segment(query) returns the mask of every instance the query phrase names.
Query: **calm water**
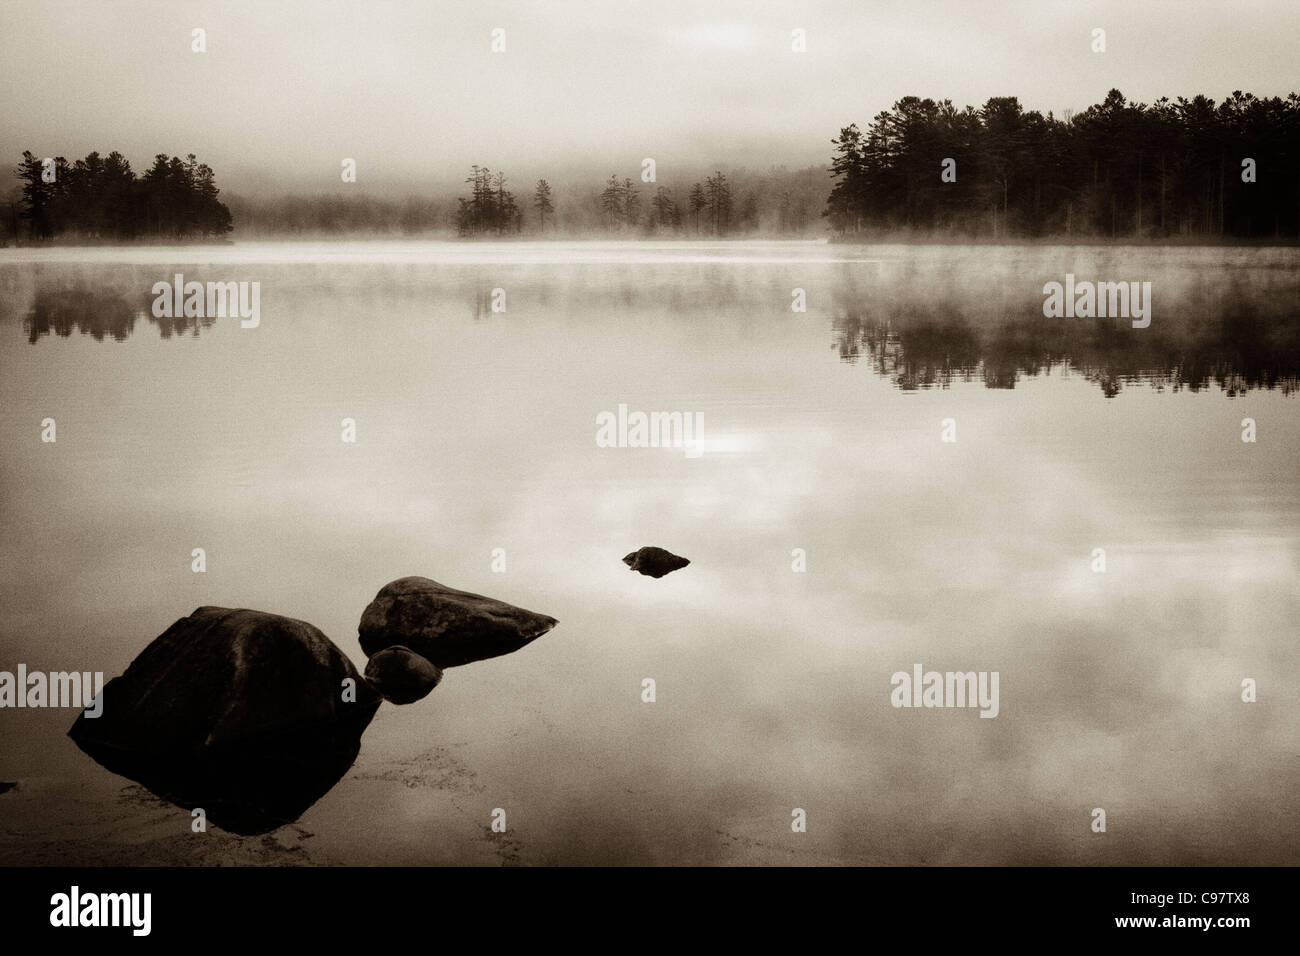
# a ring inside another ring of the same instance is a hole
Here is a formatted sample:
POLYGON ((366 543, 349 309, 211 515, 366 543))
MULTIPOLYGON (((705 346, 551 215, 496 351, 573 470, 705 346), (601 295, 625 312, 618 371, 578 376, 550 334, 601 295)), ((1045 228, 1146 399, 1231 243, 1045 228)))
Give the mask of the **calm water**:
POLYGON ((1300 848, 1296 622, 1300 615, 1300 250, 914 246, 840 247, 804 243, 374 244, 239 245, 217 249, 0 250, 0 669, 99 670, 112 677, 171 622, 203 604, 255 607, 314 622, 357 662, 360 611, 386 581, 414 573, 551 614, 561 625, 517 654, 452 670, 424 702, 380 710, 352 772, 295 824, 264 838, 190 834, 190 816, 95 765, 65 737, 73 710, 0 710, 0 799, 0 862, 657 863, 1295 863, 1300 848), (186 279, 261 282, 261 327, 242 330, 237 319, 154 321, 150 286, 181 271, 186 279), (1152 281, 1152 324, 1042 317, 1042 284, 1081 279, 1152 281), (890 675, 918 663, 936 671, 999 671, 1000 711, 892 708, 890 675), (624 403, 632 410, 702 412, 706 451, 596 447, 596 416, 624 403), (690 557, 691 567, 657 581, 629 573, 620 557, 651 543, 690 557), (1089 832, 1092 808, 1106 808, 1108 833, 1089 832), (807 810, 808 833, 791 833, 792 808, 807 810), (495 807, 507 810, 508 833, 488 831, 495 807), (1259 703, 1240 702, 1245 677, 1258 681, 1259 703), (194 547, 207 549, 207 573, 190 572, 194 547), (340 441, 341 419, 356 420, 356 444, 340 441), (40 442, 45 417, 57 420, 57 443, 40 442), (640 701, 645 677, 657 681, 657 702, 640 701), (1091 571, 1093 548, 1106 549, 1106 573, 1091 571), (1242 419, 1256 422, 1257 442, 1242 442, 1242 419), (807 312, 791 311, 794 288, 805 290, 807 312), (792 571, 793 549, 805 550, 807 572, 792 571))

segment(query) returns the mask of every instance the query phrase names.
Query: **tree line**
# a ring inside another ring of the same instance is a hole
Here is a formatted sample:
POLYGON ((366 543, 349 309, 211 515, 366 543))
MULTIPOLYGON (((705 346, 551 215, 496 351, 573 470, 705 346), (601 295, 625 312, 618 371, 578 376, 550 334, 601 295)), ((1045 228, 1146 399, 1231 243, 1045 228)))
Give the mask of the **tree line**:
POLYGON ((458 200, 456 223, 458 233, 464 237, 490 233, 501 235, 508 232, 519 232, 522 227, 522 212, 518 207, 513 193, 505 189, 506 178, 503 172, 492 173, 489 168, 474 165, 466 182, 471 184, 471 196, 458 200))
POLYGON ((212 170, 191 155, 183 160, 160 154, 144 176, 137 177, 121 153, 92 154, 71 164, 62 158, 45 161, 26 151, 16 172, 22 188, 11 195, 9 223, 0 225, 0 236, 36 241, 56 238, 98 240, 224 236, 237 221, 240 236, 273 238, 341 235, 502 237, 510 235, 742 236, 757 235, 807 236, 823 232, 821 216, 828 190, 823 167, 718 170, 683 189, 611 175, 601 189, 572 184, 554 189, 548 179, 538 179, 529 198, 517 199, 503 172, 475 164, 466 179, 468 194, 386 198, 364 193, 331 192, 314 195, 254 196, 228 195, 219 200, 212 170))
POLYGON ((620 180, 612 173, 599 197, 602 225, 611 231, 683 232, 706 233, 721 236, 737 230, 746 231, 756 226, 757 205, 752 194, 746 197, 744 210, 738 216, 733 197, 732 186, 725 174, 718 170, 702 182, 698 181, 691 186, 683 202, 679 202, 670 188, 656 185, 648 197, 644 198, 638 185, 628 178, 620 180))
POLYGON ((448 223, 455 221, 455 201, 411 196, 401 199, 385 199, 362 193, 349 194, 329 193, 316 195, 252 196, 229 194, 225 199, 241 237, 280 238, 303 238, 342 235, 405 237, 444 233, 448 223))
POLYGON ((981 108, 958 109, 950 102, 907 96, 876 116, 864 133, 855 124, 843 128, 835 140, 831 171, 834 182, 824 215, 838 234, 857 234, 912 230, 995 237, 1065 235, 1127 238, 1206 237, 1279 237, 1300 235, 1300 96, 1261 98, 1237 91, 1218 105, 1208 97, 1161 99, 1150 105, 1130 102, 1113 88, 1101 103, 1059 118, 1023 109, 1017 97, 994 97, 981 108))
POLYGON ((15 237, 25 230, 28 240, 46 240, 58 237, 113 240, 148 238, 222 237, 232 229, 232 218, 226 205, 219 200, 213 170, 190 153, 183 159, 159 153, 147 173, 137 178, 128 160, 116 150, 104 158, 96 151, 70 164, 64 157, 40 158, 25 150, 16 171, 22 190, 13 208, 15 237))
POLYGON ((816 221, 825 197, 825 188, 811 183, 813 176, 776 169, 756 180, 751 176, 738 197, 731 178, 720 170, 691 185, 683 196, 657 182, 645 183, 611 173, 600 192, 574 198, 562 217, 557 211, 552 187, 547 179, 537 180, 531 201, 532 215, 528 217, 505 186, 504 174, 475 165, 466 181, 471 185, 471 195, 459 199, 455 225, 460 236, 499 235, 557 228, 562 218, 568 227, 610 234, 654 235, 660 234, 729 236, 750 233, 763 229, 788 233, 804 232, 816 221))
MULTIPOLYGON (((704 231, 714 235, 724 235, 740 224, 734 212, 731 187, 725 175, 719 172, 693 185, 683 207, 668 188, 658 185, 643 193, 638 182, 612 174, 596 198, 598 227, 607 233, 704 231)), ((523 232, 525 215, 510 191, 505 190, 505 175, 474 164, 466 181, 471 185, 471 195, 459 199, 456 217, 457 233, 462 236, 499 235, 523 232)), ((553 228, 557 222, 551 186, 546 179, 539 179, 535 185, 531 204, 535 212, 534 227, 544 233, 549 216, 553 228)))

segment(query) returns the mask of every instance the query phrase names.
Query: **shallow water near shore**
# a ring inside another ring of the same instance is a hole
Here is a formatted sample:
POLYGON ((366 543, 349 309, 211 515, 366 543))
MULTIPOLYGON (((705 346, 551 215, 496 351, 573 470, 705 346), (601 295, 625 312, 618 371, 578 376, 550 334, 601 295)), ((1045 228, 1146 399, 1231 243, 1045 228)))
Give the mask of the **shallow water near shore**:
POLYGON ((1295 862, 1299 803, 1296 619, 1300 618, 1300 249, 827 244, 823 243, 373 243, 0 251, 0 670, 93 670, 112 678, 172 622, 202 605, 258 608, 315 623, 361 666, 356 623, 376 591, 391 579, 416 574, 555 616, 559 626, 516 654, 452 669, 425 701, 380 709, 350 773, 295 824, 263 837, 190 833, 190 815, 96 765, 66 737, 74 710, 0 710, 0 814, 0 864, 1001 863, 1251 864, 1295 862), (1065 278, 1152 282, 1152 321, 1043 318, 1043 284, 1065 278), (238 317, 155 319, 151 287, 180 271, 186 280, 260 282, 260 325, 241 329, 238 317), (891 674, 925 670, 999 672, 999 713, 891 706, 891 674), (597 416, 627 408, 702 415, 706 442, 698 458, 679 448, 598 447, 597 416), (659 580, 629 572, 621 558, 645 544, 667 548, 692 564, 659 580), (1257 681, 1258 703, 1241 702, 1244 678, 1257 681), (791 832, 793 809, 807 811, 807 833, 791 832), (1096 807, 1107 810, 1107 833, 1089 829, 1096 807), (191 572, 192 549, 206 550, 207 572, 191 572), (57 421, 57 442, 41 442, 43 419, 57 421), (490 831, 494 809, 506 810, 507 833, 490 831), (656 702, 642 702, 643 679, 655 680, 656 702))

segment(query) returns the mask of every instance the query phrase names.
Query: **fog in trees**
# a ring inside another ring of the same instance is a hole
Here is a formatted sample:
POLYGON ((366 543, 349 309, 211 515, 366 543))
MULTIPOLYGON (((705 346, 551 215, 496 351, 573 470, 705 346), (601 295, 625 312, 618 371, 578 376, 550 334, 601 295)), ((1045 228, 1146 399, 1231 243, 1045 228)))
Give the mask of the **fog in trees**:
POLYGON ((546 179, 539 179, 536 185, 533 204, 538 216, 538 229, 544 230, 547 216, 554 213, 554 207, 551 197, 551 188, 546 179))
POLYGON ((1024 109, 1016 96, 993 97, 979 108, 908 95, 862 127, 850 123, 833 138, 829 165, 794 169, 714 163, 710 172, 662 165, 643 180, 638 157, 600 181, 571 170, 528 171, 532 197, 518 202, 503 170, 473 164, 461 195, 446 189, 396 197, 351 186, 315 195, 219 195, 213 170, 191 154, 183 158, 159 154, 140 177, 121 153, 92 153, 75 162, 23 153, 10 199, 5 233, 21 242, 209 239, 226 237, 271 238, 348 235, 504 238, 513 236, 662 238, 835 237, 848 240, 1060 238, 1214 242, 1238 239, 1291 239, 1300 235, 1300 179, 1293 174, 1300 151, 1300 95, 1264 98, 1237 90, 1221 103, 1202 95, 1135 104, 1114 89, 1099 103, 1061 116, 1024 109))

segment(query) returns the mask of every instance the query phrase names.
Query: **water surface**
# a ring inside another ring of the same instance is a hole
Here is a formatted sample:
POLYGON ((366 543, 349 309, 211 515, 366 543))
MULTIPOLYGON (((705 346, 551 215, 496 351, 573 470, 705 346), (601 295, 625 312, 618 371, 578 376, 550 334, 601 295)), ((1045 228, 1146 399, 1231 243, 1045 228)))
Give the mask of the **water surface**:
POLYGON ((387 580, 415 573, 551 614, 561 625, 518 654, 454 669, 424 702, 380 710, 351 773, 294 825, 262 839, 190 834, 190 816, 97 767, 65 737, 72 711, 0 710, 0 779, 20 784, 0 797, 0 862, 596 863, 1281 863, 1297 859, 1297 689, 1300 256, 1296 250, 1022 246, 834 246, 821 243, 366 243, 0 252, 0 668, 121 671, 154 636, 199 605, 249 606, 314 622, 359 664, 360 611, 387 580), (1153 282, 1153 322, 1042 318, 1042 285, 1066 276, 1153 282), (1000 672, 1000 713, 892 708, 890 676, 917 663, 929 669, 1000 672), (188 279, 261 282, 261 321, 153 318, 151 286, 180 272, 188 279), (708 443, 698 459, 677 449, 596 447, 596 415, 619 408, 702 413, 708 443), (644 544, 670 548, 693 564, 659 581, 629 573, 620 557, 644 544), (1108 833, 1089 832, 1092 808, 1107 809, 1108 833), (1259 703, 1239 700, 1245 677, 1258 681, 1259 703), (794 807, 807 810, 808 833, 790 832, 794 807), (507 810, 507 834, 488 830, 496 807, 507 810), (194 547, 207 550, 207 573, 190 572, 194 547), (44 418, 57 420, 57 443, 40 442, 44 418), (356 444, 340 441, 342 419, 356 421, 356 444), (656 680, 657 702, 641 702, 642 679, 656 680), (1092 571, 1094 548, 1106 549, 1106 573, 1092 571), (1241 441, 1244 418, 1254 419, 1258 441, 1241 441), (505 549, 506 572, 492 572, 493 549, 505 549))

